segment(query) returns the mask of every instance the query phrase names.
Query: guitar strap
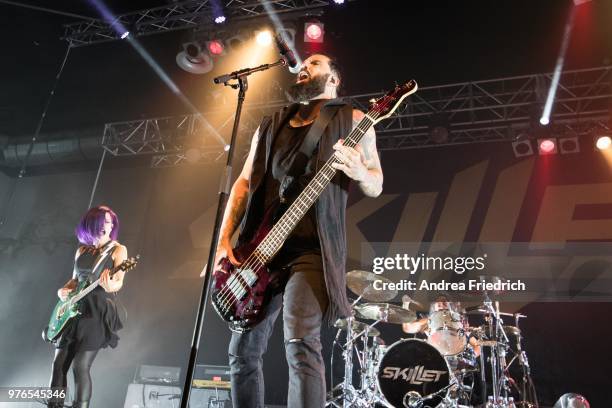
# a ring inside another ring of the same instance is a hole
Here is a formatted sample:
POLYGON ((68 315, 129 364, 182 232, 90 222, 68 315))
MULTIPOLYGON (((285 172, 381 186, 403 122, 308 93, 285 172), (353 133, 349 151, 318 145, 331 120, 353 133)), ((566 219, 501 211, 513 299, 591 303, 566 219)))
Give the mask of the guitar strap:
POLYGON ((337 104, 335 105, 327 105, 322 107, 318 116, 313 123, 303 140, 299 150, 295 155, 289 167, 289 171, 280 184, 279 191, 279 196, 283 202, 288 192, 294 187, 293 183, 301 174, 304 170, 318 143, 324 131, 331 120, 343 105, 337 104))
POLYGON ((94 276, 99 276, 99 272, 98 270, 107 257, 110 253, 118 244, 116 241, 111 241, 100 253, 96 259, 94 263, 94 265, 91 271, 91 275, 94 276))

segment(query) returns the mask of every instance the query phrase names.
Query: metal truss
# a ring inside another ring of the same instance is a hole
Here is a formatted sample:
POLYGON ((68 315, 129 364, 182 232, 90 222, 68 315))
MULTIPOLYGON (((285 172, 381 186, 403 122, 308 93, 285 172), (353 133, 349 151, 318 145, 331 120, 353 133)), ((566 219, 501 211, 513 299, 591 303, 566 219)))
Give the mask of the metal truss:
MULTIPOLYGON (((193 0, 174 3, 169 5, 118 15, 113 23, 102 20, 85 20, 64 25, 64 39, 69 41, 71 46, 75 47, 110 41, 119 40, 122 33, 118 32, 117 27, 125 26, 132 36, 143 36, 163 32, 208 26, 213 27, 213 2, 209 0, 193 0)), ((223 6, 224 14, 228 22, 233 22, 268 15, 261 0, 223 0, 223 6)), ((276 14, 314 10, 329 6, 330 0, 266 0, 274 9, 276 14)))
MULTIPOLYGON (((568 71, 562 74, 549 127, 541 127, 538 122, 553 74, 539 74, 420 88, 389 118, 376 125, 378 150, 392 150, 491 142, 510 142, 524 137, 533 138, 546 136, 578 136, 587 134, 595 129, 610 129, 610 108, 612 104, 612 65, 596 68, 568 71), (447 129, 436 137, 431 135, 434 127, 447 129)), ((105 126, 103 145, 106 150, 115 155, 153 154, 152 167, 182 164, 186 162, 215 161, 224 157, 224 147, 203 128, 196 115, 185 115, 180 117, 151 119, 109 124, 105 126), (200 154, 194 154, 194 149, 199 149, 200 154), (191 149, 191 157, 185 154, 191 149)), ((286 104, 279 93, 277 98, 270 98, 267 102, 246 104, 242 115, 240 138, 242 142, 241 152, 245 154, 250 138, 263 116, 286 104)), ((222 134, 229 135, 234 112, 211 110, 201 114, 222 134)), ((367 112, 370 100, 383 96, 382 92, 345 97, 357 108, 367 112)))

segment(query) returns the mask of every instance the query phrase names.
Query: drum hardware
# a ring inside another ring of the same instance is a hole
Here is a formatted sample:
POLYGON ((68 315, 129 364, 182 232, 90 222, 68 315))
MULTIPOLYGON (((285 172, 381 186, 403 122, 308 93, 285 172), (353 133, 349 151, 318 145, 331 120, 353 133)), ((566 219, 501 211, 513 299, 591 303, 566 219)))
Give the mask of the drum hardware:
POLYGON ((367 303, 355 306, 355 310, 358 317, 370 320, 375 320, 387 323, 397 324, 408 323, 412 322, 416 320, 416 313, 413 311, 405 309, 399 306, 387 303, 367 303))
POLYGON ((410 323, 416 320, 416 312, 410 309, 412 302, 417 307, 423 307, 408 296, 403 297, 404 308, 388 303, 381 303, 380 299, 389 300, 397 295, 392 291, 375 291, 384 293, 378 297, 373 291, 373 279, 385 279, 366 271, 351 271, 349 287, 358 297, 353 303, 353 316, 346 319, 339 319, 334 326, 339 329, 334 344, 341 346, 344 363, 344 380, 330 391, 326 405, 338 408, 368 408, 379 405, 389 408, 423 408, 427 407, 450 408, 468 408, 474 380, 480 377, 484 387, 483 404, 487 401, 486 384, 492 385, 493 408, 538 407, 529 401, 537 401, 530 375, 527 355, 521 348, 522 333, 518 321, 526 315, 501 312, 499 303, 491 299, 486 291, 482 292, 481 304, 466 310, 459 308, 457 303, 447 302, 435 302, 428 319, 429 340, 405 339, 386 346, 380 337, 380 331, 374 327, 380 322, 394 324, 410 323), (488 358, 481 352, 479 365, 465 333, 469 332, 478 340, 470 343, 487 349, 488 358), (522 380, 518 383, 510 377, 509 368, 517 364, 522 368, 522 380), (478 315, 484 317, 484 325, 470 328, 467 316, 478 315), (513 317, 514 325, 504 324, 502 318, 513 317), (358 371, 359 384, 354 384, 353 374, 355 367, 358 371), (514 389, 520 397, 516 403, 511 402, 514 389), (342 332, 347 336, 345 341, 338 341, 342 332), (491 367, 491 374, 485 373, 484 366, 491 367), (374 320, 370 325, 359 319, 374 320), (362 299, 373 303, 359 303, 362 299))
MULTIPOLYGON (((352 328, 353 332, 360 333, 355 337, 359 337, 363 332, 369 337, 380 337, 380 331, 372 326, 366 324, 355 320, 352 320, 352 328)), ((346 331, 348 326, 348 319, 338 319, 333 326, 341 330, 346 331)))

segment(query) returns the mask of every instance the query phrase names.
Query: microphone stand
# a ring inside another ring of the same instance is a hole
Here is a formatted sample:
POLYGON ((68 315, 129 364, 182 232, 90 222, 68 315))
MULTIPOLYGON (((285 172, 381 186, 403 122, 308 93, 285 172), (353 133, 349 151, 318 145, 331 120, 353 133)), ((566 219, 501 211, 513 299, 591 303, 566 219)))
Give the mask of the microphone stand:
POLYGON ((208 302, 211 284, 211 276, 213 272, 217 243, 220 233, 222 219, 231 188, 232 174, 232 164, 235 144, 236 142, 242 108, 248 86, 247 77, 253 73, 266 70, 281 65, 288 65, 284 58, 270 64, 265 64, 252 68, 246 68, 216 77, 214 83, 238 89, 238 100, 225 169, 221 179, 218 204, 207 264, 196 318, 190 353, 181 400, 180 408, 188 408, 193 375, 197 357, 199 343, 202 333, 202 326, 205 316, 205 306, 208 302), (234 79, 238 83, 229 83, 234 79))

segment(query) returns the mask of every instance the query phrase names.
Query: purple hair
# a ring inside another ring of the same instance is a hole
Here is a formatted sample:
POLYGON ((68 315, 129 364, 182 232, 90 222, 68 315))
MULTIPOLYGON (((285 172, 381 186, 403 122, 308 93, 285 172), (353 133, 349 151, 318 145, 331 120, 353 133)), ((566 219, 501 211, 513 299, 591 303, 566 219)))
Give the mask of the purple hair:
POLYGON ((80 242, 85 245, 93 245, 95 241, 102 233, 104 225, 106 212, 110 214, 113 224, 113 228, 110 234, 110 238, 113 240, 117 240, 119 229, 119 221, 115 212, 110 208, 106 206, 91 207, 80 221, 75 231, 77 237, 80 242))

